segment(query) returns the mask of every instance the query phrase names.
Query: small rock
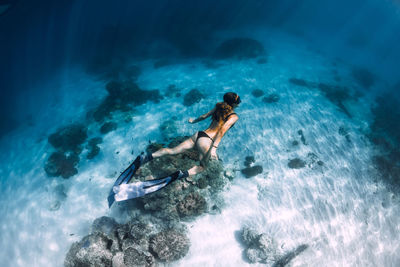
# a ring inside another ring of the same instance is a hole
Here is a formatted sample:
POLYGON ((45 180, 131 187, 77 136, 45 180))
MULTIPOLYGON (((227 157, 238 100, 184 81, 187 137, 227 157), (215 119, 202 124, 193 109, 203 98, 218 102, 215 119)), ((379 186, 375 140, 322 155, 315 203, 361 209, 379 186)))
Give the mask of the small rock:
POLYGON ((263 98, 262 101, 265 103, 275 103, 279 101, 280 100, 280 96, 276 94, 269 94, 269 95, 263 98))
POLYGON ((300 135, 301 140, 304 145, 307 145, 307 143, 302 130, 298 130, 298 134, 300 135))
POLYGON ((260 89, 256 89, 252 91, 252 95, 257 98, 262 96, 264 95, 264 91, 263 91, 260 89))
POLYGON ((60 206, 61 206, 61 202, 57 200, 53 202, 50 204, 49 210, 51 211, 55 211, 59 210, 60 206))
POLYGON ((252 163, 256 162, 255 161, 255 160, 254 156, 246 156, 244 164, 246 167, 250 167, 252 163))
POLYGON ((294 158, 296 159, 291 159, 288 164, 288 167, 293 169, 297 169, 304 168, 306 164, 306 162, 298 158, 294 158))
POLYGON ((262 166, 258 165, 250 167, 248 167, 241 170, 241 173, 247 178, 249 178, 257 175, 263 172, 263 170, 262 166))

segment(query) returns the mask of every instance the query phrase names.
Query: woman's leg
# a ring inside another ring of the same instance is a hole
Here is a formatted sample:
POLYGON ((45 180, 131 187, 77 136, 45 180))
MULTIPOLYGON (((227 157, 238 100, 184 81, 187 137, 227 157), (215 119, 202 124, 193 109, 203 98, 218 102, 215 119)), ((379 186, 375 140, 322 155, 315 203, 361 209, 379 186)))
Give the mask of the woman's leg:
POLYGON ((194 166, 188 170, 189 177, 190 176, 195 175, 203 171, 204 171, 205 168, 201 166, 196 165, 194 166))
POLYGON ((183 142, 177 146, 173 148, 163 148, 151 154, 154 159, 165 155, 173 155, 181 153, 194 147, 197 134, 197 133, 191 137, 187 139, 183 142))

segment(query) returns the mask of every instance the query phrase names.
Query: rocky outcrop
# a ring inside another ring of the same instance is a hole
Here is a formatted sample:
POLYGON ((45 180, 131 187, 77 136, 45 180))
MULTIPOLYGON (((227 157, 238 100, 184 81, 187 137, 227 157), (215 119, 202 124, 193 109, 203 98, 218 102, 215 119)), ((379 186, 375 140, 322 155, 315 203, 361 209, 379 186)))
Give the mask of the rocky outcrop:
POLYGON ((253 39, 247 38, 232 38, 221 43, 217 48, 214 54, 214 57, 220 59, 226 59, 230 58, 241 59, 256 58, 256 57, 265 55, 265 50, 262 44, 258 41, 253 39))
POLYGON ((113 112, 118 111, 127 112, 132 110, 135 106, 143 104, 148 101, 152 101, 158 103, 163 97, 160 95, 159 90, 142 90, 137 84, 133 82, 128 80, 123 82, 119 81, 112 81, 106 84, 106 89, 108 93, 106 98, 99 104, 91 114, 95 121, 99 122, 103 122, 107 118, 111 117, 113 112))
POLYGON ((269 264, 273 263, 277 261, 280 253, 278 245, 274 239, 270 236, 264 233, 259 233, 255 230, 249 227, 243 227, 241 231, 241 236, 242 240, 246 246, 244 253, 250 263, 260 263, 269 264))
POLYGON ((258 263, 267 264, 267 266, 272 266, 281 267, 285 266, 292 260, 302 252, 308 248, 308 245, 302 244, 297 247, 293 250, 284 251, 274 238, 270 235, 265 233, 260 233, 250 227, 246 226, 241 229, 240 234, 241 240, 245 246, 244 254, 247 259, 250 263, 258 263))
POLYGON ((185 93, 184 99, 184 103, 183 101, 184 106, 191 106, 196 103, 200 102, 205 96, 197 89, 191 89, 186 95, 185 93))
POLYGON ((73 244, 67 254, 64 264, 66 267, 79 266, 111 266, 115 267, 144 266, 155 266, 157 261, 170 262, 180 259, 186 255, 190 247, 190 242, 186 235, 186 232, 179 228, 174 229, 172 228, 164 229, 165 226, 160 221, 155 224, 149 223, 134 219, 125 224, 119 224, 112 218, 103 216, 97 219, 93 223, 91 233, 80 241, 73 244))
POLYGON ((79 158, 76 154, 72 154, 66 155, 64 153, 58 152, 53 152, 45 164, 44 169, 47 175, 50 177, 60 176, 66 179, 78 173, 78 171, 76 167, 79 162, 79 158))
POLYGON ((55 133, 51 134, 48 138, 49 143, 56 149, 61 152, 72 152, 78 154, 82 151, 81 145, 87 140, 87 127, 82 124, 75 123, 77 124, 72 124, 58 129, 55 133))
POLYGON ((79 242, 73 244, 70 249, 66 257, 64 265, 67 267, 83 266, 104 267, 112 267, 112 262, 113 254, 109 249, 111 241, 104 235, 100 233, 95 233, 85 237, 79 242))
POLYGON ((80 160, 79 155, 82 151, 82 144, 86 141, 87 137, 87 128, 83 124, 76 123, 60 128, 55 132, 48 137, 48 141, 56 150, 56 152, 53 152, 47 160, 44 167, 46 174, 50 177, 60 176, 64 178, 68 178, 78 173, 77 166, 80 160))

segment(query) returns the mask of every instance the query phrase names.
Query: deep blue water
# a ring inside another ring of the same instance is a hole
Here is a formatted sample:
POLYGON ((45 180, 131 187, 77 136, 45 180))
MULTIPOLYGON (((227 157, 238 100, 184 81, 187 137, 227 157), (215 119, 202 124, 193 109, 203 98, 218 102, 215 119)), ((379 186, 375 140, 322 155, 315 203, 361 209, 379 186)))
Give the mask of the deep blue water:
POLYGON ((80 1, 39 1, 9 0, 0 2, 3 6, 10 5, 9 10, 0 16, 1 100, 1 132, 5 132, 24 122, 27 115, 34 110, 40 100, 57 94, 57 88, 47 91, 41 90, 39 85, 62 67, 78 64, 88 68, 93 60, 109 66, 115 58, 156 57, 165 56, 165 51, 174 50, 173 56, 194 57, 207 56, 216 38, 215 31, 226 29, 233 30, 244 27, 273 27, 296 35, 308 41, 314 48, 349 62, 353 62, 366 67, 387 81, 390 85, 398 82, 400 53, 397 45, 400 40, 400 21, 397 1, 360 0, 346 1, 320 1, 316 0, 296 1, 259 0, 241 1, 181 1, 177 0, 139 1, 80 1))

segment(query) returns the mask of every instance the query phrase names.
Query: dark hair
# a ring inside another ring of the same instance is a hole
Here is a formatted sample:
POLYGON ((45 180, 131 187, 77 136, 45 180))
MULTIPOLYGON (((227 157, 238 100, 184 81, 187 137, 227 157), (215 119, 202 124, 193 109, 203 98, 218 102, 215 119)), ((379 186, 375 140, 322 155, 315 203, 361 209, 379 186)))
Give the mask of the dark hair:
POLYGON ((231 106, 234 104, 239 104, 241 102, 240 98, 236 93, 232 92, 227 92, 229 93, 224 94, 223 98, 224 102, 231 106))
POLYGON ((220 102, 216 104, 216 111, 213 113, 212 118, 218 122, 222 122, 226 117, 229 114, 233 111, 233 104, 238 104, 241 102, 240 98, 237 94, 232 92, 228 92, 223 96, 224 102, 220 102))

